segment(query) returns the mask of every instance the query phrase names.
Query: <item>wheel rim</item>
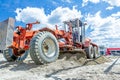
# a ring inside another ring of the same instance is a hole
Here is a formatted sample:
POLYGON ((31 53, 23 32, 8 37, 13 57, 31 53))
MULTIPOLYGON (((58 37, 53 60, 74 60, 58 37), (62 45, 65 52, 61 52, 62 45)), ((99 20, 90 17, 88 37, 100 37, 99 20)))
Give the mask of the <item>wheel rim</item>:
POLYGON ((49 58, 54 56, 55 54, 56 49, 55 45, 56 45, 54 41, 50 38, 48 38, 44 39, 44 41, 42 43, 42 47, 43 55, 44 53, 46 57, 50 57, 49 58))

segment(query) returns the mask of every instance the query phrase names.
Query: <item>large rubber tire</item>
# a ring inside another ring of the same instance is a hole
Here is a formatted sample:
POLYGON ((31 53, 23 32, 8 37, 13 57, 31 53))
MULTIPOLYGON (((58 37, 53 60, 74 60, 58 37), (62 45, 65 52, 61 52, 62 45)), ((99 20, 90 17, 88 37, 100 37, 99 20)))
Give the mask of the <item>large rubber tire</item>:
POLYGON ((94 49, 92 45, 88 46, 90 47, 85 48, 86 55, 88 59, 93 59, 94 57, 94 49))
POLYGON ((37 64, 42 64, 52 62, 56 60, 58 58, 59 54, 59 47, 58 42, 56 38, 53 34, 49 32, 43 31, 44 32, 40 32, 35 35, 32 39, 30 45, 30 55, 33 61, 37 64))
POLYGON ((96 47, 94 47, 94 58, 100 57, 99 56, 98 48, 96 47))
POLYGON ((13 50, 11 48, 7 48, 9 49, 4 50, 3 55, 5 59, 9 62, 16 61, 21 61, 25 60, 28 55, 29 51, 27 49, 27 52, 26 50, 24 54, 18 57, 17 57, 13 54, 13 50))

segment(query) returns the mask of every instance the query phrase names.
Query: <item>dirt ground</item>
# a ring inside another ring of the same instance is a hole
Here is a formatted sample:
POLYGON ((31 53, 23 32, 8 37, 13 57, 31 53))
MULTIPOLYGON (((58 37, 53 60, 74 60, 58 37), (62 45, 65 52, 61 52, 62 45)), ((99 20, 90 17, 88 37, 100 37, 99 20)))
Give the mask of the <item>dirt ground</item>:
POLYGON ((79 58, 81 59, 77 60, 74 58, 67 60, 65 58, 61 59, 59 59, 55 62, 43 65, 35 65, 33 61, 32 61, 30 57, 29 57, 23 62, 10 62, 10 63, 5 60, 1 53, 0 54, 0 80, 119 80, 120 78, 120 56, 103 56, 98 58, 94 60, 90 60, 83 58, 79 58))

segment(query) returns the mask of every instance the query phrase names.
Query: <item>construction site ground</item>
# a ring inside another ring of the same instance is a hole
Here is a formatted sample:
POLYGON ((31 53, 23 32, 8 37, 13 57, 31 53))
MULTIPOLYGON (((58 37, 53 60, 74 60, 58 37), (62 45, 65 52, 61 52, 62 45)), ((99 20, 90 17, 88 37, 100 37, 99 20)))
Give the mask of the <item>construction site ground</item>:
POLYGON ((4 58, 2 54, 1 52, 0 55, 0 80, 119 80, 120 78, 120 55, 102 56, 94 60, 86 59, 81 57, 78 61, 75 57, 69 59, 65 59, 67 58, 65 57, 54 62, 42 65, 35 65, 34 63, 28 55, 28 57, 25 61, 21 62, 7 62, 4 58))

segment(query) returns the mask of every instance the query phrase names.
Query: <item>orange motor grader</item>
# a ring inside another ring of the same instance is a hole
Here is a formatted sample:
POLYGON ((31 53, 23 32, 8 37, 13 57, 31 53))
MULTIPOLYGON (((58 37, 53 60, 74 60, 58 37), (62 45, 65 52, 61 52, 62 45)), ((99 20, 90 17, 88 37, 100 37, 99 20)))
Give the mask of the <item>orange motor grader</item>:
POLYGON ((83 50, 82 51, 86 53, 87 58, 93 59, 91 58, 96 58, 98 53, 98 47, 96 44, 92 43, 90 39, 85 39, 85 26, 86 24, 81 22, 81 20, 77 19, 66 21, 62 22, 64 23, 64 26, 62 26, 62 30, 58 30, 59 26, 55 25, 56 29, 51 29, 46 27, 38 30, 32 30, 33 25, 41 24, 39 23, 41 22, 27 23, 25 27, 17 26, 15 31, 14 24, 14 19, 12 18, 10 18, 0 23, 0 38, 2 41, 0 45, 0 49, 4 50, 3 51, 3 54, 6 60, 10 62, 11 61, 20 61, 25 59, 29 53, 32 59, 36 64, 47 63, 55 61, 59 56, 59 53, 62 52, 70 52, 68 51, 74 52, 75 50, 79 51, 83 50))

